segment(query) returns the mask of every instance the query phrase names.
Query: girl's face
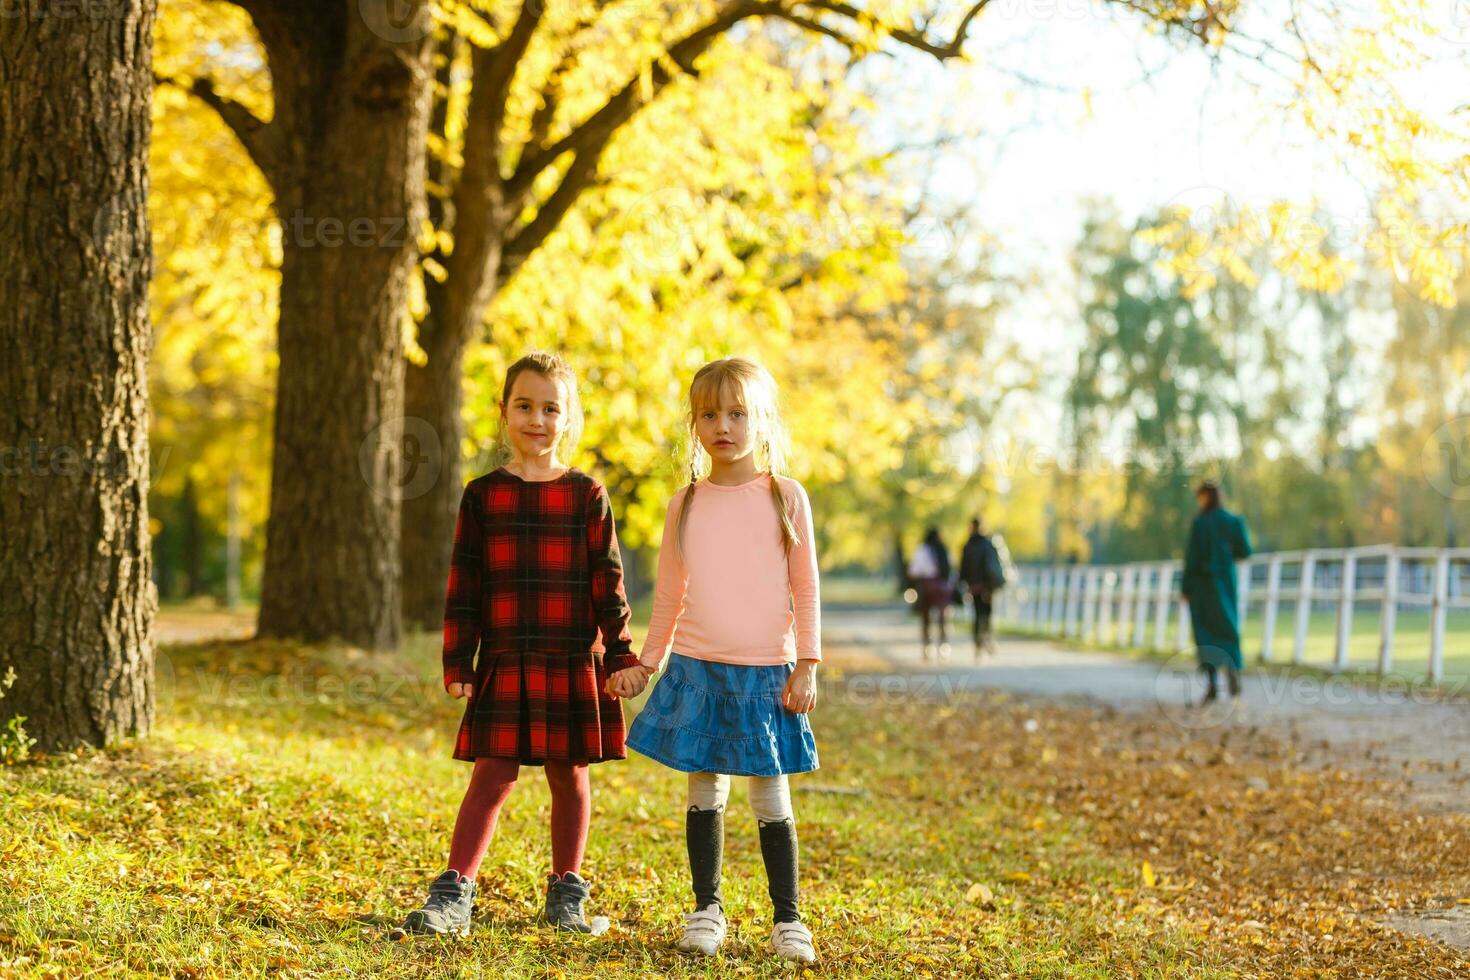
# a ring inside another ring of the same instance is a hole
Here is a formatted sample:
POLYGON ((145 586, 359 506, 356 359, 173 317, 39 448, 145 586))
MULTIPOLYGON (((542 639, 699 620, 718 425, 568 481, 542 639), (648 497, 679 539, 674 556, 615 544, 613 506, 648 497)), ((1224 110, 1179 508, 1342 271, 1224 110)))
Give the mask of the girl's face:
POLYGON ((563 386, 536 371, 526 370, 517 375, 508 398, 501 407, 508 439, 519 459, 544 457, 550 463, 564 429, 568 402, 563 386))
POLYGON ((748 412, 745 406, 722 392, 718 406, 706 404, 697 411, 695 419, 695 429, 702 446, 715 462, 728 464, 739 460, 752 453, 753 441, 748 412))

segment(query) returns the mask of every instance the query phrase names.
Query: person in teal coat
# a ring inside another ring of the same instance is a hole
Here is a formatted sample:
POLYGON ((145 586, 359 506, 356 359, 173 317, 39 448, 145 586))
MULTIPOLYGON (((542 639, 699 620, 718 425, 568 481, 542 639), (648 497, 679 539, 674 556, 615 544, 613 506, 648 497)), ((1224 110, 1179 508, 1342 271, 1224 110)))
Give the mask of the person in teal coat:
POLYGON ((1224 669, 1232 698, 1240 695, 1239 672, 1243 669, 1238 610, 1236 562, 1252 554, 1245 521, 1221 507, 1221 490, 1215 481, 1204 481, 1195 492, 1200 508, 1191 524, 1182 577, 1182 591, 1188 604, 1199 663, 1207 678, 1208 686, 1205 703, 1218 699, 1218 671, 1224 669))

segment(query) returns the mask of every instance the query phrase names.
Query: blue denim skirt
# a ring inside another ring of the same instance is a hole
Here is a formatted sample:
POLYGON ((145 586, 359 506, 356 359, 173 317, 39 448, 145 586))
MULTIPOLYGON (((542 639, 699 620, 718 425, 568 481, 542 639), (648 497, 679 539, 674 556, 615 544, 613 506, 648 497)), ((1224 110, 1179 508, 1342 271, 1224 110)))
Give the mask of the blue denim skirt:
POLYGON ((671 652, 665 671, 628 731, 627 747, 679 771, 724 773, 733 775, 770 776, 808 772, 819 768, 817 750, 807 715, 789 712, 781 703, 782 692, 795 665, 746 666, 711 662, 689 657, 671 652))

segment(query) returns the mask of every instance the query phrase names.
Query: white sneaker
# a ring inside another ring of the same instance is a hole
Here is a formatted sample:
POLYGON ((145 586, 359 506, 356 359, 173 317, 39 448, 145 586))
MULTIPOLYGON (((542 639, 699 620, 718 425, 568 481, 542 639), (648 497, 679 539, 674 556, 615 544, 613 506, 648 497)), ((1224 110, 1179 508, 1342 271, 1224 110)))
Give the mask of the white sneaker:
POLYGON ((726 937, 727 927, 726 921, 718 904, 712 904, 701 910, 684 915, 685 927, 683 935, 676 943, 676 948, 683 952, 698 953, 713 957, 726 937))
POLYGON ((807 963, 814 962, 816 958, 811 932, 803 923, 799 922, 776 923, 771 937, 770 946, 773 952, 781 958, 807 963))

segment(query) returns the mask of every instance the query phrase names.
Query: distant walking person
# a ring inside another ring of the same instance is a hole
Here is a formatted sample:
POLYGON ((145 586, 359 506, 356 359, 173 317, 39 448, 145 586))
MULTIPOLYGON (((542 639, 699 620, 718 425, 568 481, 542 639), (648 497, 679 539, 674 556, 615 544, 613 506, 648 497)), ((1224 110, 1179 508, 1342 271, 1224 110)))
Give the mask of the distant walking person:
POLYGON ((1004 586, 1006 579, 1000 553, 991 538, 983 532, 982 521, 977 517, 971 521, 970 534, 962 549, 958 576, 970 594, 973 607, 973 631, 974 655, 977 660, 986 652, 995 655, 995 645, 991 627, 991 616, 995 593, 1004 586))
POLYGON ((1215 702, 1218 697, 1218 671, 1224 668, 1232 699, 1241 695, 1239 673, 1243 668, 1238 616, 1236 561, 1250 556, 1251 548, 1244 520, 1222 508, 1220 486, 1213 481, 1204 481, 1195 492, 1200 507, 1191 524, 1184 565, 1182 591, 1188 603, 1199 664, 1206 675, 1208 687, 1203 703, 1215 702))
POLYGON ((937 528, 930 526, 907 566, 907 573, 917 593, 917 604, 921 617, 921 634, 924 660, 933 659, 936 649, 931 642, 931 623, 937 619, 938 643, 937 653, 941 657, 948 657, 950 652, 947 636, 946 616, 948 607, 954 596, 954 588, 951 582, 951 561, 937 528))

